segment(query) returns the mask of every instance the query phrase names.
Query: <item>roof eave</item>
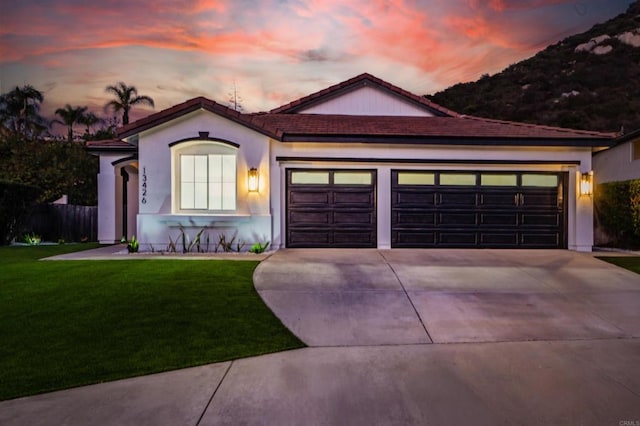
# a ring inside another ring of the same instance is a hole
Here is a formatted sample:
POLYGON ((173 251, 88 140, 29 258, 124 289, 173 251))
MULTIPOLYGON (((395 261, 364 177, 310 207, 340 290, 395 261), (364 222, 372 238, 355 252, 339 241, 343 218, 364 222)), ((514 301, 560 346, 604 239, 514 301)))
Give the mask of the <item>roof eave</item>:
POLYGON ((279 140, 286 143, 303 142, 335 142, 381 144, 437 145, 465 145, 504 146, 530 146, 551 147, 556 146, 583 147, 588 148, 607 147, 611 146, 611 140, 603 138, 539 138, 517 137, 476 137, 405 135, 326 135, 304 134, 289 134, 283 134, 279 140))

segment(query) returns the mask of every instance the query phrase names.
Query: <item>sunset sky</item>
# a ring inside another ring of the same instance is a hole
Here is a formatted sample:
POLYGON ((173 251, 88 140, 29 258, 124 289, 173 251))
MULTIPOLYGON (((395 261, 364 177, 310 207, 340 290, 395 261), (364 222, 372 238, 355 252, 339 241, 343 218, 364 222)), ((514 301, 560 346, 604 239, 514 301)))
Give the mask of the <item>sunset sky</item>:
MULTIPOLYGON (((432 93, 458 82, 475 80, 485 73, 494 73, 569 35, 583 31, 626 10, 632 0, 349 0, 126 0, 0 0, 0 90, 3 94, 18 85, 30 84, 45 93, 44 113, 48 114, 65 104, 85 105, 102 114, 102 108, 109 96, 104 91, 105 86, 121 81, 137 86, 140 92, 155 98, 157 111, 200 95, 226 104, 235 84, 245 110, 251 112, 267 110, 367 71, 416 94, 432 93)), ((146 107, 134 110, 134 119, 151 111, 146 107)))

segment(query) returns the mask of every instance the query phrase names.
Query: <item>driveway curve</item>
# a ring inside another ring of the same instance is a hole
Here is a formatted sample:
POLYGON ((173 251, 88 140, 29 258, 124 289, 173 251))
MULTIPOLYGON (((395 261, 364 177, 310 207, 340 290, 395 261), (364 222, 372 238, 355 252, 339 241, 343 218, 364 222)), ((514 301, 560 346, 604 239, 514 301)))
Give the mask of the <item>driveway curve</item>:
POLYGON ((640 337, 640 276, 597 259, 590 254, 559 250, 420 250, 330 249, 287 249, 278 251, 258 266, 254 275, 255 287, 265 302, 289 329, 309 346, 346 346, 548 340, 571 340, 640 337))

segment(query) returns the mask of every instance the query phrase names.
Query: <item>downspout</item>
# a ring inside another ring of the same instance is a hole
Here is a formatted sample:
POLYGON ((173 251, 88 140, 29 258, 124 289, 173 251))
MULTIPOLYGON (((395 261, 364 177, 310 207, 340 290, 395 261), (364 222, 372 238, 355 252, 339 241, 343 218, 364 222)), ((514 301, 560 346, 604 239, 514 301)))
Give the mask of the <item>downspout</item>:
POLYGON ((122 233, 124 238, 128 239, 128 206, 128 195, 127 186, 128 188, 129 175, 124 166, 123 166, 120 173, 122 177, 122 228, 123 232, 122 233))

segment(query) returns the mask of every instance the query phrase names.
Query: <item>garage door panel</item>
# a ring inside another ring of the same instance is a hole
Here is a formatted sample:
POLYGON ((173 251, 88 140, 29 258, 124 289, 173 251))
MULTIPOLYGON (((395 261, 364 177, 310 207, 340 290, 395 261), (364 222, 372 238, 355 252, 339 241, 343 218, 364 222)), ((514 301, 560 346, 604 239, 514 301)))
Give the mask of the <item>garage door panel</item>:
POLYGON ((399 190, 394 193, 394 196, 392 201, 395 206, 402 207, 422 207, 435 206, 436 195, 435 191, 422 192, 414 191, 405 191, 399 190))
POLYGON ((433 212, 407 211, 394 211, 392 221, 402 227, 414 226, 435 225, 436 223, 436 214, 433 212))
POLYGON ((477 245, 478 239, 478 235, 476 232, 454 231, 440 231, 438 236, 438 240, 441 246, 442 245, 462 247, 472 247, 477 245))
POLYGON ((358 205, 369 207, 373 204, 373 192, 369 189, 365 190, 354 190, 350 191, 346 190, 337 190, 333 191, 333 202, 336 206, 343 205, 347 205, 351 206, 358 205))
POLYGON ((524 213, 521 215, 522 219, 521 220, 523 225, 530 226, 558 227, 561 223, 561 219, 560 215, 552 213, 533 213, 524 213))
POLYGON ((480 232, 480 243, 484 245, 496 247, 504 246, 505 247, 512 247, 518 244, 518 233, 516 232, 507 233, 493 232, 480 232))
POLYGON ((478 215, 474 212, 444 212, 439 214, 438 215, 438 224, 441 225, 459 226, 462 225, 478 225, 478 215))
POLYGON ((545 208, 553 208, 557 206, 558 201, 557 192, 535 193, 528 192, 530 193, 523 192, 522 199, 522 206, 534 209, 545 208))
POLYGON ((511 207, 515 206, 516 202, 516 196, 517 192, 510 190, 501 193, 499 192, 489 192, 480 194, 479 201, 480 199, 479 205, 484 208, 490 208, 503 209, 506 207, 511 207))
POLYGON ((309 191, 297 190, 295 191, 290 191, 289 196, 289 203, 292 204, 302 205, 303 204, 309 205, 316 204, 329 204, 330 200, 330 195, 329 193, 316 190, 309 191))
POLYGON ((357 230, 345 230, 338 232, 334 232, 333 244, 338 245, 343 247, 347 247, 363 245, 371 245, 376 243, 375 239, 371 232, 364 230, 363 231, 357 230))
POLYGON ((440 192, 437 194, 438 204, 439 207, 449 207, 470 206, 475 207, 477 204, 477 198, 475 192, 440 192))
POLYGON ((293 244, 302 247, 311 247, 319 245, 326 245, 330 243, 330 231, 304 230, 293 230, 295 231, 290 231, 288 236, 289 240, 289 244, 293 244))
POLYGON ((289 224, 295 225, 300 224, 308 224, 321 225, 327 225, 331 223, 331 211, 316 211, 318 210, 301 211, 297 211, 293 211, 289 213, 289 224))
POLYGON ((338 226, 343 225, 353 225, 357 224, 364 225, 369 227, 374 219, 372 212, 364 211, 335 211, 333 214, 333 223, 338 226))
POLYGON ((555 232, 538 232, 532 233, 526 232, 521 234, 520 241, 520 245, 528 247, 547 247, 560 244, 560 235, 555 232))
POLYGON ((518 214, 514 212, 515 213, 480 213, 480 224, 484 226, 509 226, 509 227, 518 225, 518 214))
POLYGON ((436 240, 436 231, 424 231, 418 232, 410 230, 392 231, 393 246, 398 247, 431 247, 435 246, 436 240))

